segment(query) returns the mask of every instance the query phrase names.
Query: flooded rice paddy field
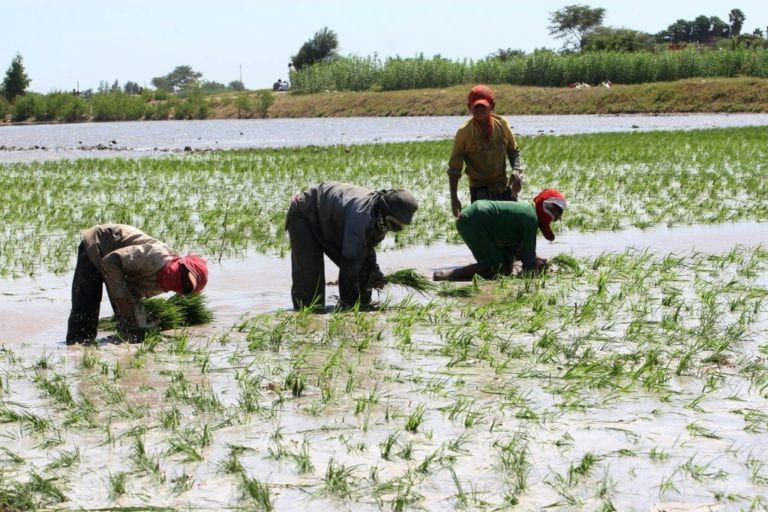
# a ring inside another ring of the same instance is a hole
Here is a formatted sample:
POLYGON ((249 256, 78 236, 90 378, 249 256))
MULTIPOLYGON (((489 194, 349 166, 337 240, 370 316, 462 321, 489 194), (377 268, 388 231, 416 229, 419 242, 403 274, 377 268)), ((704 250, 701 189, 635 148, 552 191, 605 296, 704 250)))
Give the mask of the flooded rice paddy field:
MULTIPOLYGON (((0 340, 0 503, 61 509, 292 510, 762 510, 768 509, 768 411, 768 227, 756 223, 630 230, 607 234, 561 233, 555 244, 539 243, 544 256, 570 255, 543 278, 450 284, 422 294, 391 285, 379 298, 379 311, 291 313, 289 259, 256 255, 212 264, 207 299, 218 317, 212 324, 164 334, 138 345, 118 344, 105 331, 97 347, 66 347, 63 342, 71 274, 2 281, 0 340)), ((468 263, 472 258, 464 246, 441 245, 379 252, 383 272, 410 267, 427 276, 437 268, 468 263)))
MULTIPOLYGON (((211 324, 163 334, 140 344, 121 344, 105 331, 96 346, 65 346, 64 338, 72 273, 0 280, 0 509, 109 510, 768 510, 768 306, 768 225, 757 221, 702 226, 658 227, 594 233, 560 232, 554 245, 540 241, 539 252, 560 262, 542 278, 444 284, 422 294, 391 285, 378 297, 378 310, 310 314, 290 312, 290 259, 260 255, 210 262, 210 284, 204 293, 217 318, 211 324)), ((281 133, 310 134, 304 144, 390 141, 352 140, 355 134, 408 133, 408 139, 449 139, 459 119, 386 120, 379 129, 327 119, 300 129, 290 123, 117 124, 113 126, 3 127, 0 162, 176 152, 188 144, 193 149, 285 146, 281 133)), ((682 123, 684 128, 768 123, 768 116, 646 118, 573 116, 544 123, 539 117, 521 123, 531 134, 656 129, 654 123, 682 123)), ((412 267, 427 277, 436 269, 469 263, 472 257, 463 245, 436 245, 378 252, 383 272, 412 267)), ((329 303, 335 301, 336 287, 328 285, 329 303)), ((337 271, 328 263, 327 277, 334 279, 337 271)))

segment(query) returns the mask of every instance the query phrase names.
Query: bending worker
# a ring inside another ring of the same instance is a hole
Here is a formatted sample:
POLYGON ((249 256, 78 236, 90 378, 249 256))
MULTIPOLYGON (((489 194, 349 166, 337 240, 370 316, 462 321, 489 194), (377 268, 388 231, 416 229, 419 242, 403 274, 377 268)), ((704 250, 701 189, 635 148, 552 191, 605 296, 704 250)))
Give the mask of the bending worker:
POLYGON ((286 228, 290 237, 292 270, 292 300, 294 309, 310 308, 316 309, 325 307, 325 286, 324 255, 328 256, 339 268, 338 282, 341 307, 370 304, 372 288, 381 288, 386 284, 376 260, 375 246, 383 240, 387 232, 397 232, 410 223, 418 207, 415 197, 403 189, 374 191, 355 185, 330 181, 321 183, 293 196, 286 218, 286 228))
POLYGON ((511 274, 513 260, 518 259, 522 260, 523 272, 534 272, 542 270, 546 266, 547 260, 536 256, 536 236, 539 229, 549 242, 555 239, 550 224, 560 219, 567 206, 566 200, 562 193, 554 189, 546 189, 537 195, 532 202, 509 202, 484 200, 476 201, 462 211, 456 222, 457 230, 476 259, 477 263, 446 271, 436 271, 433 276, 434 280, 466 281, 472 279, 476 274, 489 280, 499 274, 511 274))
POLYGON ((197 255, 180 256, 163 243, 147 235, 135 227, 119 224, 104 224, 95 226, 84 232, 79 248, 72 288, 72 309, 69 317, 66 344, 90 342, 96 338, 100 306, 104 283, 114 311, 118 318, 118 333, 124 340, 133 342, 141 341, 152 326, 147 320, 142 299, 171 291, 182 294, 201 292, 207 283, 208 271, 205 261, 197 255))
POLYGON ((455 136, 448 167, 449 187, 451 206, 454 217, 458 217, 462 207, 457 190, 463 168, 469 180, 471 202, 484 199, 495 200, 516 201, 523 183, 523 169, 519 146, 506 119, 494 113, 495 103, 495 94, 488 86, 478 85, 470 89, 467 104, 472 117, 461 126, 455 136), (506 168, 507 159, 511 163, 512 171, 508 179, 506 168))

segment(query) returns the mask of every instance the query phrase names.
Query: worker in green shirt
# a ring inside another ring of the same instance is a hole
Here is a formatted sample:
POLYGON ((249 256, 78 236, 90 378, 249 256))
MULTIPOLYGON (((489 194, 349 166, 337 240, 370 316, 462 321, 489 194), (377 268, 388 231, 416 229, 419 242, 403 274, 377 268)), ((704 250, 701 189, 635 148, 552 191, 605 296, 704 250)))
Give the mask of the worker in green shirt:
POLYGON ((523 272, 534 272, 542 270, 546 265, 546 259, 536 257, 536 241, 537 231, 541 230, 546 239, 551 241, 555 239, 550 223, 559 220, 568 206, 563 194, 554 189, 545 189, 530 202, 516 202, 481 200, 474 202, 462 211, 456 222, 457 229, 462 238, 471 251, 477 263, 445 271, 436 271, 433 276, 434 281, 463 281, 470 280, 476 275, 489 279, 499 274, 510 275, 514 259, 520 259, 523 266, 523 272))

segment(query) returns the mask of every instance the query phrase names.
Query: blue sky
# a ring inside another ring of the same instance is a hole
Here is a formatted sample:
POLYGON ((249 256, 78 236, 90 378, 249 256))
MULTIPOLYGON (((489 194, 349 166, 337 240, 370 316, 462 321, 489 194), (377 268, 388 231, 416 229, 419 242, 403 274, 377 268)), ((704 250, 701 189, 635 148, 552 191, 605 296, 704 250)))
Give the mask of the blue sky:
POLYGON ((427 58, 437 54, 453 60, 483 58, 503 47, 528 51, 540 48, 560 49, 561 42, 548 35, 549 15, 567 5, 578 4, 606 8, 605 25, 656 33, 678 19, 694 19, 697 15, 717 16, 726 21, 732 8, 740 8, 746 16, 743 32, 751 32, 756 28, 767 29, 768 13, 764 0, 631 1, 549 0, 527 1, 501 0, 412 0, 408 1, 324 0, 263 1, 249 0, 186 1, 22 0, 6 0, 0 5, 3 21, 0 36, 0 73, 4 75, 16 53, 21 53, 32 91, 47 93, 55 90, 96 89, 102 81, 109 83, 132 81, 150 87, 152 78, 170 73, 178 65, 189 65, 206 79, 224 83, 242 79, 248 89, 267 88, 278 78, 286 79, 290 57, 321 28, 327 27, 337 33, 341 55, 414 57, 422 52, 427 58))

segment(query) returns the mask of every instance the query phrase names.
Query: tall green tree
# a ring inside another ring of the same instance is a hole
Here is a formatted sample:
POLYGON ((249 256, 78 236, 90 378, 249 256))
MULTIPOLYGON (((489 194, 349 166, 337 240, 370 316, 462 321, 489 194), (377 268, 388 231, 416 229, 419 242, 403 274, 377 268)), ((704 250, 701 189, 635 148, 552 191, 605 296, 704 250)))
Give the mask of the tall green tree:
POLYGON ((24 68, 22 56, 17 53, 6 73, 0 92, 7 100, 12 102, 17 97, 26 94, 29 85, 31 81, 27 75, 24 68))
POLYGON ((188 65, 177 66, 171 73, 164 76, 153 78, 151 82, 157 89, 161 89, 170 92, 175 92, 193 85, 197 84, 202 77, 202 73, 196 72, 188 65))
POLYGON ((582 47, 582 52, 608 51, 627 52, 653 51, 655 44, 655 39, 653 35, 643 32, 624 28, 598 27, 584 36, 582 47))
POLYGON ((725 38, 729 37, 731 31, 729 25, 717 16, 711 16, 710 19, 710 33, 712 37, 716 39, 725 38))
POLYGON ((292 57, 292 63, 297 71, 314 64, 320 62, 332 60, 338 57, 338 38, 335 32, 327 27, 323 27, 309 40, 303 44, 296 55, 292 57))
POLYGON ((694 42, 704 42, 709 40, 712 38, 710 37, 711 27, 710 18, 704 15, 699 15, 693 22, 693 31, 691 35, 694 42))
POLYGON ((580 50, 583 45, 585 36, 591 31, 602 25, 606 10, 603 8, 592 8, 587 5, 574 4, 566 6, 550 14, 549 34, 556 38, 564 40, 563 50, 580 50))
POLYGON ((731 10, 729 14, 730 30, 730 36, 738 36, 741 32, 742 27, 744 22, 746 18, 745 14, 739 9, 736 8, 731 10))

